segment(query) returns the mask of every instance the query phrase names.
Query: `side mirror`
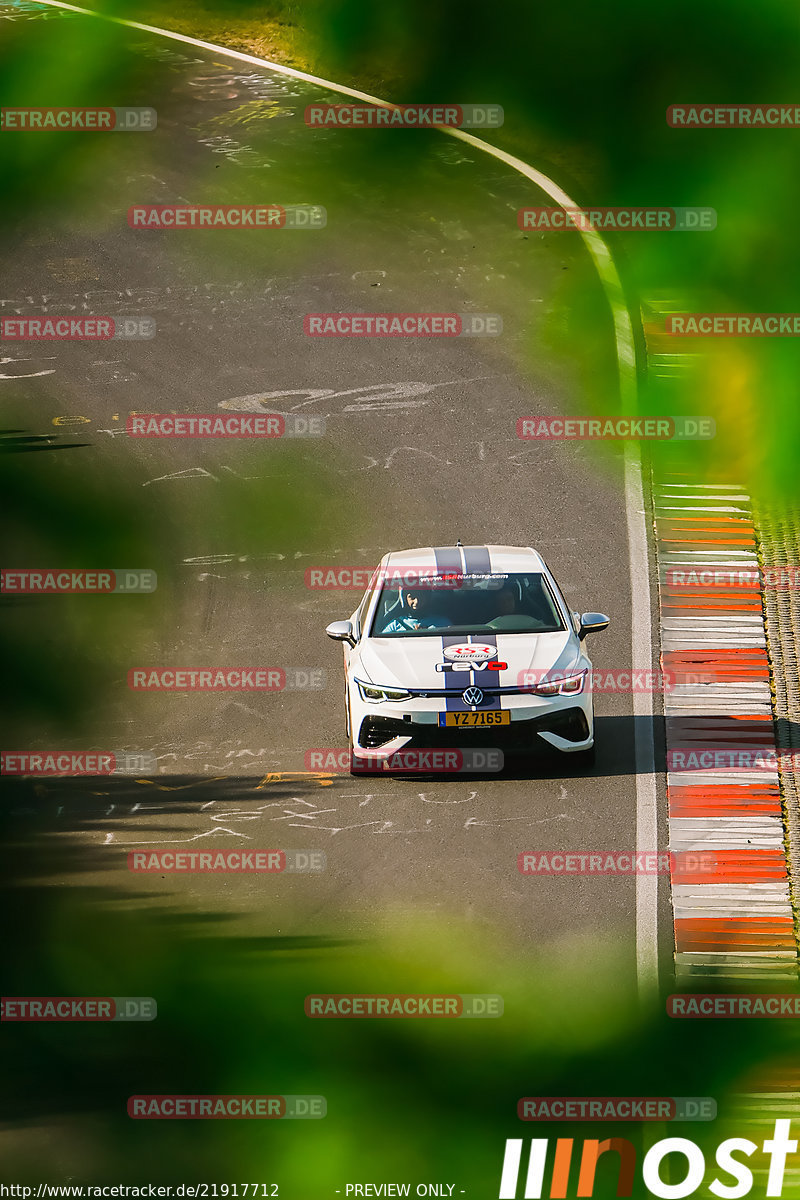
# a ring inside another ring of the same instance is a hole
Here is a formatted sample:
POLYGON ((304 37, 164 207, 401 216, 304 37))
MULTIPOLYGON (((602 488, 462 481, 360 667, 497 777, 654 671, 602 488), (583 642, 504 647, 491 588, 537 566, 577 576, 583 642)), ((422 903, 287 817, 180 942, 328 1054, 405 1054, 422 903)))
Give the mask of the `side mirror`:
POLYGON ((326 628, 326 634, 333 640, 349 643, 351 646, 355 646, 355 641, 352 624, 349 620, 341 620, 330 623, 326 628))
POLYGON ((603 614, 594 612, 586 612, 581 614, 580 621, 579 640, 583 640, 587 635, 605 630, 609 624, 609 617, 603 614))

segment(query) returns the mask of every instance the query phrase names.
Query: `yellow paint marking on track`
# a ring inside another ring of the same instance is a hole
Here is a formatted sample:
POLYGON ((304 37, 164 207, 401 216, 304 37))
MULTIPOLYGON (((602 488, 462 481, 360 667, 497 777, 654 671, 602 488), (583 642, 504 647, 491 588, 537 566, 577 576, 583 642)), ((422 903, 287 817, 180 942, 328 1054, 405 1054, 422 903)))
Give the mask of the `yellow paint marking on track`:
POLYGON ((299 772, 271 772, 263 777, 254 790, 258 790, 271 783, 301 781, 305 779, 316 780, 318 786, 323 787, 331 786, 335 777, 331 774, 327 774, 319 772, 299 772))
POLYGON ((134 780, 134 782, 144 785, 148 785, 156 787, 159 791, 175 792, 191 788, 196 787, 198 783, 207 783, 221 781, 231 778, 228 776, 211 777, 199 779, 187 785, 171 786, 158 783, 151 779, 144 778, 134 780))

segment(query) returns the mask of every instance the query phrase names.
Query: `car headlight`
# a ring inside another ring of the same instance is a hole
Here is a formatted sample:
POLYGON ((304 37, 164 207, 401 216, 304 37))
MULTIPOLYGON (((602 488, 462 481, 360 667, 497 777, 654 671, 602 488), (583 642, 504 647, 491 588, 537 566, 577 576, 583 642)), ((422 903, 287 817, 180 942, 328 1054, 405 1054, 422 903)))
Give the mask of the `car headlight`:
POLYGON ((550 696, 558 694, 560 684, 557 682, 550 682, 546 683, 542 683, 532 688, 532 691, 539 695, 546 696, 550 696))
POLYGON ((357 685, 361 696, 366 701, 375 703, 379 702, 396 701, 394 702, 410 699, 410 693, 405 690, 368 685, 356 680, 357 685))
POLYGON ((541 682, 532 689, 536 695, 551 696, 559 694, 570 695, 582 693, 586 674, 585 670, 578 673, 562 676, 556 675, 551 679, 541 682))

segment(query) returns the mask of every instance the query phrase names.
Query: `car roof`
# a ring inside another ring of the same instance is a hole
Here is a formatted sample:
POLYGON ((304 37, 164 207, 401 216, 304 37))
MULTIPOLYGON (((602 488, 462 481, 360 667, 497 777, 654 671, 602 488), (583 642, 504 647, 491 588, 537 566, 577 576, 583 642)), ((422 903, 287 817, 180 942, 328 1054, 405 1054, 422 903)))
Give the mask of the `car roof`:
POLYGON ((540 554, 532 548, 503 545, 422 547, 391 552, 382 559, 382 566, 413 568, 437 568, 443 571, 459 571, 465 574, 480 574, 527 573, 541 571, 546 567, 540 554))

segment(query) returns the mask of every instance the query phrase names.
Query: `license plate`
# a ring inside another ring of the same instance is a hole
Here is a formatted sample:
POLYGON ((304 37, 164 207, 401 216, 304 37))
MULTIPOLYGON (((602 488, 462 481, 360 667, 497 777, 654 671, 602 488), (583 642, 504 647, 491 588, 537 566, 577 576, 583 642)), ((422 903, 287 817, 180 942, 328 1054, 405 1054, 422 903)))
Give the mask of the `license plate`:
POLYGON ((505 725, 510 724, 511 714, 509 710, 485 710, 472 712, 448 712, 439 714, 439 726, 456 727, 472 727, 505 725))

